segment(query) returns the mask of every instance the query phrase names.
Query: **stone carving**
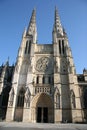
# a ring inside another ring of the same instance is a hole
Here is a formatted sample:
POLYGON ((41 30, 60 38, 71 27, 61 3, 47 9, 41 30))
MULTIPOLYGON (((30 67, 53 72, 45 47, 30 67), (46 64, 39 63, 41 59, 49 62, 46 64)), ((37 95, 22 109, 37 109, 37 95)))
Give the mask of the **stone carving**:
POLYGON ((55 73, 58 73, 59 71, 58 62, 56 58, 55 63, 55 68, 54 69, 55 73))
POLYGON ((54 93, 55 99, 55 107, 59 109, 60 107, 60 94, 58 88, 56 87, 54 91, 56 92, 54 93))
POLYGON ((9 94, 9 106, 13 106, 14 94, 14 88, 12 88, 9 94))
POLYGON ((25 107, 29 107, 30 105, 30 93, 29 88, 27 88, 25 94, 25 107))
MULTIPOLYGON (((39 59, 36 64, 36 70, 42 72, 47 71, 49 67, 50 59, 47 57, 43 57, 39 59)), ((51 64, 50 63, 50 65, 51 65, 51 64)))
POLYGON ((75 95, 72 89, 70 93, 71 99, 71 104, 72 108, 76 108, 75 99, 75 95))
POLYGON ((72 66, 70 65, 70 61, 69 60, 67 61, 68 73, 72 73, 72 66))

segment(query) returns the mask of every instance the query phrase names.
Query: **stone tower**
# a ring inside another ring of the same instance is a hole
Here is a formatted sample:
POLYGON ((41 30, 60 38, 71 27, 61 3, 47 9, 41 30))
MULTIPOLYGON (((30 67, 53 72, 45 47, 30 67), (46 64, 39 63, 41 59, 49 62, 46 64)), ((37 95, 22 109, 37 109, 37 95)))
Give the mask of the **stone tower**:
POLYGON ((52 44, 38 44, 37 41, 37 37, 36 16, 36 12, 34 8, 28 27, 24 32, 22 38, 21 44, 19 49, 16 63, 12 82, 13 82, 11 90, 9 94, 9 98, 7 111, 6 120, 9 121, 14 121, 35 122, 47 122, 49 123, 54 122, 54 123, 67 121, 70 122, 81 122, 82 120, 81 105, 80 101, 79 88, 77 80, 77 76, 75 72, 75 68, 71 51, 68 40, 67 35, 61 24, 57 9, 55 9, 55 17, 52 35, 53 39, 52 44))
POLYGON ((54 77, 54 100, 55 122, 64 121, 62 122, 66 121, 73 122, 77 121, 81 121, 82 119, 81 106, 80 101, 79 88, 77 84, 77 78, 75 70, 75 66, 74 64, 72 55, 68 40, 67 35, 64 29, 61 24, 57 9, 55 9, 55 20, 53 30, 53 40, 54 58, 54 77), (59 100, 60 104, 61 105, 57 106, 58 100, 57 102, 59 96, 59 100))

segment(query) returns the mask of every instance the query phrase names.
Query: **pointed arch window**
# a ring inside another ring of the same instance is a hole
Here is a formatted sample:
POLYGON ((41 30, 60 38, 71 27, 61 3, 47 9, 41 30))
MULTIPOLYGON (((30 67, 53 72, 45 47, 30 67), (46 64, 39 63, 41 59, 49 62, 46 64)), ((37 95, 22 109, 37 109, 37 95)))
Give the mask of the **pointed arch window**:
POLYGON ((45 84, 45 76, 43 76, 43 84, 45 84))
POLYGON ((64 40, 62 40, 62 51, 64 55, 64 40))
POLYGON ((19 92, 17 104, 17 107, 19 107, 23 108, 24 106, 24 96, 25 92, 23 88, 19 91, 19 92))
POLYGON ((25 53, 26 54, 30 54, 31 46, 31 40, 27 40, 26 42, 25 53))
POLYGON ((26 42, 25 53, 26 54, 27 54, 27 50, 28 44, 28 39, 26 42))
POLYGON ((61 40, 59 40, 59 52, 61 55, 61 40))
POLYGON ((71 106, 72 108, 76 108, 75 97, 75 95, 72 89, 71 91, 71 106))
POLYGON ((37 81, 36 81, 38 85, 39 83, 39 76, 37 76, 37 81))
POLYGON ((49 85, 51 82, 51 77, 49 75, 48 79, 49 85))
POLYGON ((30 53, 31 47, 31 41, 30 39, 28 46, 28 55, 30 53))

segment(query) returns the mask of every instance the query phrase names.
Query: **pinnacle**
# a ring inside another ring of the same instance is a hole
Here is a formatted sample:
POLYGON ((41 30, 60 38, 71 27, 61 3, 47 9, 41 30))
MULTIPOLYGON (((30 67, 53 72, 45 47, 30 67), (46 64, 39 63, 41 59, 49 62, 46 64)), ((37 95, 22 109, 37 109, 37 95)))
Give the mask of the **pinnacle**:
POLYGON ((29 24, 27 31, 27 34, 31 34, 32 32, 30 31, 34 30, 35 27, 36 29, 36 9, 34 8, 32 12, 31 18, 29 24))
POLYGON ((55 8, 55 24, 54 25, 58 34, 63 35, 63 30, 60 19, 58 12, 58 10, 56 6, 55 8))

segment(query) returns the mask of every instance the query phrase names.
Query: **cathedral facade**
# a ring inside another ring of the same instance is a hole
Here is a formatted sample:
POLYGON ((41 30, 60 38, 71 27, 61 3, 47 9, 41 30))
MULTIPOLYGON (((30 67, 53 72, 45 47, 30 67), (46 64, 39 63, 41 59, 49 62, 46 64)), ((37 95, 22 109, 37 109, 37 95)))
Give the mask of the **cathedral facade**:
POLYGON ((17 57, 16 64, 12 66, 9 66, 8 60, 5 65, 0 66, 0 117, 1 119, 5 119, 7 121, 12 121, 35 122, 52 123, 67 122, 86 122, 87 120, 87 70, 85 69, 84 68, 83 74, 76 74, 76 72, 72 54, 67 35, 61 24, 57 9, 55 9, 55 15, 52 36, 52 43, 50 44, 38 44, 37 41, 37 37, 36 16, 36 12, 34 8, 28 27, 24 32, 22 38, 21 44, 19 48, 17 57))

